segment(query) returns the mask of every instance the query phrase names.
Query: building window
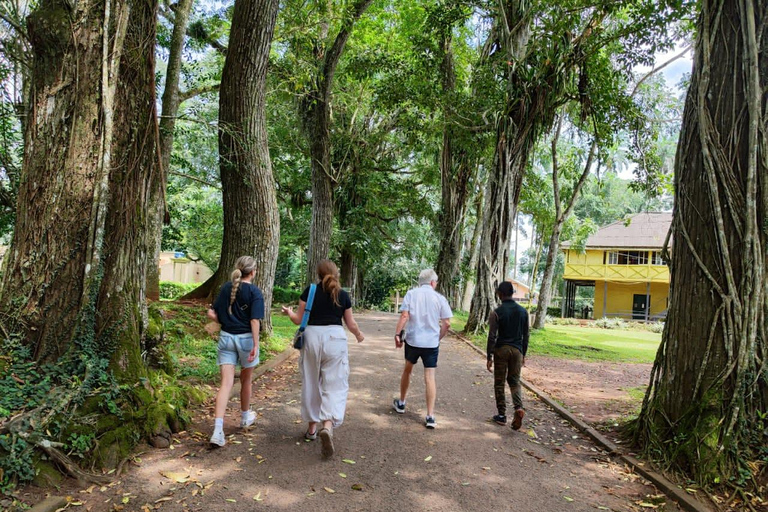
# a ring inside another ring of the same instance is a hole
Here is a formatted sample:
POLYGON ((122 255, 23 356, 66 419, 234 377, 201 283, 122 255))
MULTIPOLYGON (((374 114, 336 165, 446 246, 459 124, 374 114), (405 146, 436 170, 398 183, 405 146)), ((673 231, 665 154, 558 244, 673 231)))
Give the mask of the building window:
POLYGON ((661 266, 665 265, 665 264, 663 260, 661 251, 652 251, 652 257, 651 264, 654 265, 661 266))
POLYGON ((648 262, 648 251, 610 251, 608 254, 608 265, 646 265, 648 262))

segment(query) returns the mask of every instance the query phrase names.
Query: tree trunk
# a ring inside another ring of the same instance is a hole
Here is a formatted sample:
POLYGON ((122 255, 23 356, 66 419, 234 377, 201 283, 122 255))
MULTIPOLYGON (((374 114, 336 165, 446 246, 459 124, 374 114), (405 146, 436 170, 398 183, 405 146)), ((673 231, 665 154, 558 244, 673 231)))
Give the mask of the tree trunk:
POLYGON ((326 52, 324 44, 317 45, 315 56, 320 60, 317 74, 314 78, 312 87, 304 95, 299 105, 302 130, 309 146, 311 164, 312 186, 312 218, 310 228, 310 240, 307 257, 307 267, 306 280, 308 284, 316 279, 316 268, 320 260, 328 258, 333 228, 333 188, 335 180, 331 164, 330 115, 331 92, 335 71, 354 25, 374 0, 357 0, 350 8, 350 13, 343 18, 341 27, 330 48, 326 52))
POLYGON ((342 287, 348 291, 351 297, 353 305, 356 305, 356 300, 360 298, 357 293, 358 269, 357 263, 354 255, 348 248, 344 247, 341 251, 341 266, 340 270, 342 287))
POLYGON ((538 235, 533 237, 536 241, 536 250, 533 264, 531 274, 529 277, 529 283, 528 281, 529 290, 534 290, 536 276, 538 272, 538 268, 540 261, 541 254, 543 250, 543 235, 538 235))
POLYGON ((165 85, 162 100, 162 113, 159 124, 160 178, 151 193, 148 211, 150 212, 150 225, 149 230, 150 236, 152 260, 147 270, 147 297, 152 300, 159 300, 160 288, 159 258, 161 247, 163 221, 167 210, 165 197, 167 184, 167 179, 173 147, 175 123, 180 103, 179 92, 179 81, 185 38, 192 6, 194 0, 180 0, 176 6, 173 30, 171 39, 165 85))
MULTIPOLYGON (((484 209, 484 193, 479 191, 475 201, 476 219, 469 251, 470 255, 468 265, 468 269, 475 269, 479 260, 480 238, 482 231, 482 217, 484 209)), ((468 311, 471 306, 471 301, 474 294, 475 284, 474 275, 470 273, 465 282, 461 307, 461 310, 468 311)))
POLYGON ((497 303, 495 290, 499 282, 506 278, 509 262, 511 237, 519 198, 520 188, 530 153, 535 142, 535 116, 527 116, 524 108, 516 108, 514 114, 524 116, 513 119, 506 117, 501 120, 497 132, 497 142, 493 166, 486 190, 486 203, 483 219, 483 229, 480 241, 480 252, 477 269, 475 289, 465 332, 476 333, 483 329, 489 315, 497 303))
MULTIPOLYGON (((71 14, 69 2, 48 1, 30 15, 28 23, 33 49, 30 107, 13 242, 6 256, 0 305, 8 332, 20 332, 31 347, 35 361, 56 361, 67 352, 76 337, 94 341, 94 330, 99 308, 97 298, 103 277, 118 279, 129 287, 121 292, 132 300, 137 289, 143 289, 140 283, 129 282, 133 275, 121 275, 115 264, 132 264, 137 261, 118 261, 115 254, 104 255, 104 243, 119 243, 107 229, 106 219, 116 215, 130 227, 144 209, 130 204, 119 205, 108 193, 120 186, 112 181, 123 169, 118 168, 112 177, 113 134, 132 127, 131 115, 142 116, 145 112, 116 111, 115 91, 122 69, 120 63, 129 11, 128 3, 121 0, 92 4, 78 4, 76 12, 71 14)), ((117 312, 128 317, 108 315, 99 319, 102 331, 107 328, 109 319, 130 327, 141 323, 141 308, 135 301, 131 310, 117 312)), ((131 179, 147 178, 148 167, 135 168, 131 179)), ((152 85, 139 82, 146 77, 131 77, 138 90, 152 85)), ((141 139, 155 140, 146 131, 154 126, 146 124, 141 139)), ((154 25, 148 38, 154 41, 154 25)), ((151 102, 143 106, 151 110, 151 102)))
POLYGON ((545 324, 545 320, 551 297, 555 266, 560 245, 560 238, 563 222, 558 221, 555 225, 550 239, 546 261, 539 296, 533 328, 538 329, 544 328, 545 324))
POLYGON ((219 146, 224 218, 222 251, 218 268, 210 278, 186 297, 213 299, 222 285, 228 280, 237 258, 243 255, 251 255, 258 261, 254 282, 263 291, 266 315, 262 323, 262 331, 271 332, 270 310, 279 243, 279 215, 275 192, 275 186, 268 149, 265 116, 266 75, 270 48, 278 7, 278 0, 236 0, 228 49, 222 76, 219 106, 219 146))
MULTIPOLYGON (((701 482, 744 480, 746 465, 758 460, 765 445, 765 421, 760 414, 768 410, 768 325, 766 268, 768 253, 768 172, 765 110, 768 81, 768 21, 765 2, 746 0, 735 2, 704 0, 701 5, 692 78, 687 97, 675 166, 674 246, 671 258, 671 296, 666 325, 635 433, 648 454, 660 455, 668 465, 681 469, 701 482)), ((759 465, 745 485, 760 480, 759 465)))
MULTIPOLYGON (((441 178, 441 209, 439 215, 439 249, 436 267, 438 278, 438 291, 445 296, 453 308, 460 308, 461 276, 460 267, 462 258, 463 228, 473 171, 467 153, 462 146, 460 137, 455 132, 460 129, 454 122, 451 105, 446 105, 443 109, 443 137, 440 166, 441 178)), ((443 56, 441 69, 443 86, 442 91, 444 101, 450 103, 456 84, 453 54, 450 34, 441 41, 443 56)))

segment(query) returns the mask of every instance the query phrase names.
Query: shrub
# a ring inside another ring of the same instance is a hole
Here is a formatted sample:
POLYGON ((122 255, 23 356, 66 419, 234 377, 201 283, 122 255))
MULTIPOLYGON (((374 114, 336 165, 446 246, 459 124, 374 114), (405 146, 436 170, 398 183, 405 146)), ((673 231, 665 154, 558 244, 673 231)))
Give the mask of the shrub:
POLYGON ((182 283, 170 281, 160 281, 160 299, 173 300, 182 296, 198 287, 200 283, 182 283))
POLYGON ((654 322, 647 324, 647 326, 648 330, 655 333, 662 333, 664 328, 664 322, 662 321, 656 321, 658 322, 654 322))
POLYGON ((599 319, 594 322, 595 326, 606 329, 623 329, 627 327, 627 323, 623 319, 619 318, 610 318, 604 317, 599 319))
POLYGON ((579 320, 574 318, 563 318, 547 316, 546 320, 553 325, 580 325, 579 320))
POLYGON ((559 307, 548 307, 547 310, 547 315, 551 317, 561 317, 561 308, 559 307))
POLYGON ((273 303, 283 303, 285 304, 298 302, 302 291, 299 291, 292 289, 275 286, 273 290, 273 303))

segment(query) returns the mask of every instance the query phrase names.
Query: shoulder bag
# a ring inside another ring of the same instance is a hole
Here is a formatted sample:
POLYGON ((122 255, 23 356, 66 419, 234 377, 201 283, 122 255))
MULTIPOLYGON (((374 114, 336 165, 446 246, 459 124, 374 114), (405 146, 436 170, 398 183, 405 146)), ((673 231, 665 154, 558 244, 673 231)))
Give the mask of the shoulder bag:
POLYGON ((311 284, 310 287, 307 301, 301 323, 294 336, 293 341, 293 347, 296 349, 302 349, 304 345, 304 331, 307 325, 313 302, 317 284, 311 284))

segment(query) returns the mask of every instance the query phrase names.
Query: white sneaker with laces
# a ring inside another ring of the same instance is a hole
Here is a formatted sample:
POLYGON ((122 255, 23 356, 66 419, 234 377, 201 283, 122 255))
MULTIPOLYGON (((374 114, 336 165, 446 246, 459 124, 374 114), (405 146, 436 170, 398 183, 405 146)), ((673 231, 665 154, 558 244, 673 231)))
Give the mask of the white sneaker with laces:
POLYGON ((250 426, 254 423, 256 418, 256 414, 253 410, 249 410, 244 418, 241 417, 241 422, 240 424, 241 428, 245 428, 250 426))
POLYGON ((226 440, 222 429, 219 431, 214 431, 214 432, 210 439, 210 444, 222 447, 226 444, 226 440))

